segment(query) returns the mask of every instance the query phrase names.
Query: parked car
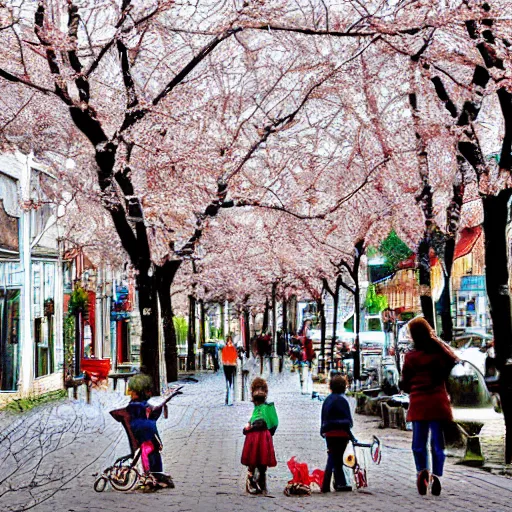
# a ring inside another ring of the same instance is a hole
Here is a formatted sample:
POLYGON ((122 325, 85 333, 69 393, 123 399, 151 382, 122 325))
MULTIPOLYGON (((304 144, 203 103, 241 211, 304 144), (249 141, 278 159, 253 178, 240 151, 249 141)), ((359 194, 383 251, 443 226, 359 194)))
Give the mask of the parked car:
POLYGON ((467 361, 473 365, 485 376, 486 374, 486 361, 488 357, 494 357, 492 344, 493 338, 491 335, 486 334, 466 332, 464 335, 456 337, 450 344, 460 359, 464 361, 467 361))
POLYGON ((382 354, 386 340, 382 318, 380 314, 378 315, 366 315, 364 323, 364 328, 359 335, 359 344, 362 353, 367 353, 369 352, 382 354))

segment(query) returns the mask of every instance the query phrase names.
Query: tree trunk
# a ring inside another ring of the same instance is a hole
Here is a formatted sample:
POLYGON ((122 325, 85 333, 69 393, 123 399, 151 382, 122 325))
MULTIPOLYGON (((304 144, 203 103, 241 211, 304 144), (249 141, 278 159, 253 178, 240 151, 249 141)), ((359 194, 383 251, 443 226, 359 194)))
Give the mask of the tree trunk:
POLYGON ((339 294, 341 283, 341 279, 339 276, 336 280, 336 284, 335 289, 333 296, 333 323, 332 327, 331 350, 331 369, 334 369, 335 357, 336 336, 337 330, 338 314, 339 298, 339 294))
POLYGON ((243 310, 244 326, 245 347, 246 353, 249 358, 250 354, 250 348, 251 350, 250 343, 251 343, 250 336, 250 327, 249 323, 250 319, 249 310, 246 306, 243 310))
MULTIPOLYGON (((277 339, 277 300, 276 296, 277 292, 277 283, 272 283, 272 295, 271 299, 272 317, 272 355, 274 355, 276 351, 277 339)), ((271 371, 272 369, 272 361, 270 364, 271 371)))
POLYGON ((289 320, 289 326, 290 324, 289 333, 293 335, 297 333, 297 300, 295 295, 290 298, 290 306, 289 311, 290 309, 289 320))
POLYGON ((263 315, 262 330, 261 334, 266 334, 269 328, 269 305, 268 298, 266 298, 265 305, 265 307, 263 315))
POLYGON ((322 373, 325 371, 325 353, 326 331, 325 308, 324 303, 322 295, 317 301, 317 308, 319 313, 321 338, 320 343, 321 344, 320 349, 320 353, 319 372, 322 373))
POLYGON ((430 248, 428 241, 424 238, 420 243, 418 247, 419 271, 420 299, 423 314, 425 318, 432 327, 435 328, 433 302, 431 288, 431 275, 430 256, 429 252, 430 248))
POLYGON ((196 320, 196 298, 192 295, 188 295, 189 303, 188 325, 187 336, 187 371, 196 371, 195 356, 196 334, 196 326, 195 328, 196 320))
POLYGON ((285 298, 283 298, 282 303, 282 332, 281 334, 282 338, 282 342, 279 347, 279 372, 282 372, 284 367, 284 359, 285 355, 288 351, 288 313, 287 302, 285 298))
POLYGON ((505 463, 512 463, 512 312, 509 287, 508 251, 507 232, 509 213, 509 201, 512 194, 512 190, 503 190, 496 196, 487 196, 483 198, 485 245, 486 285, 493 325, 496 360, 496 366, 500 373, 499 389, 506 429, 505 463))
POLYGON ((226 335, 224 327, 225 319, 225 306, 224 302, 220 302, 219 304, 220 310, 220 329, 219 334, 220 338, 224 339, 226 335))
POLYGON ((164 354, 167 382, 174 382, 178 380, 178 364, 177 341, 176 333, 174 324, 171 297, 171 286, 175 275, 182 261, 173 260, 165 262, 163 266, 157 266, 155 272, 155 280, 157 288, 163 323, 164 345, 164 354))
POLYGON ((154 276, 147 276, 147 269, 138 273, 136 277, 142 331, 140 353, 141 364, 140 368, 141 372, 150 376, 153 382, 153 394, 157 396, 160 395, 161 386, 159 364, 159 334, 157 293, 154 276))
POLYGON ((361 365, 360 342, 359 336, 361 319, 360 321, 361 307, 361 293, 359 279, 359 271, 361 259, 364 253, 364 241, 360 241, 355 244, 355 253, 352 280, 354 281, 354 309, 355 317, 354 321, 355 325, 355 344, 354 363, 354 380, 356 381, 360 379, 361 365))
POLYGON ((444 286, 439 302, 440 302, 442 330, 441 335, 442 339, 448 342, 452 340, 453 336, 453 323, 451 303, 451 279, 455 246, 455 237, 451 237, 446 240, 444 251, 444 270, 443 268, 444 286))
POLYGON ((255 336, 257 335, 256 328, 256 313, 255 313, 251 311, 250 314, 250 320, 249 329, 251 336, 255 336))
POLYGON ((282 331, 285 341, 285 350, 287 349, 286 345, 288 332, 288 312, 287 303, 286 299, 283 298, 282 303, 282 331))
POLYGON ((201 349, 204 345, 206 341, 205 322, 205 311, 204 302, 201 298, 199 301, 200 314, 199 312, 200 317, 199 328, 199 340, 201 349))

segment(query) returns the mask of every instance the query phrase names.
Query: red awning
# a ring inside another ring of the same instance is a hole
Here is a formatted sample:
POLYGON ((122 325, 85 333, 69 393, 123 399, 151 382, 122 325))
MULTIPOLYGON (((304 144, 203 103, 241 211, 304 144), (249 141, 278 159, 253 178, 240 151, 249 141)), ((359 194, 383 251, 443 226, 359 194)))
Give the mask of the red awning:
POLYGON ((416 254, 413 253, 410 257, 398 263, 398 267, 400 270, 405 269, 411 269, 416 267, 416 254))
POLYGON ((455 250, 454 256, 454 260, 458 258, 462 257, 470 253, 481 234, 482 230, 481 226, 477 226, 472 228, 466 228, 461 231, 459 240, 456 245, 455 250))

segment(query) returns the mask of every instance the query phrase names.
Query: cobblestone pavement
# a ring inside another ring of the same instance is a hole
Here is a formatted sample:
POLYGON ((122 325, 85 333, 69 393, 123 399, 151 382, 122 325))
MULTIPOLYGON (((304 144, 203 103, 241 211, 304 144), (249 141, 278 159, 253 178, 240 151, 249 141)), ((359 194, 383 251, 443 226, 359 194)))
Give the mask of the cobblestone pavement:
POLYGON ((379 430, 377 418, 357 416, 354 432, 361 441, 370 440, 373 433, 380 437, 384 446, 381 466, 369 467, 369 486, 366 490, 349 493, 314 494, 310 497, 285 497, 282 492, 290 476, 286 463, 292 456, 309 464, 310 469, 323 468, 326 459, 324 442, 319 435, 321 402, 300 394, 298 375, 286 373, 269 377, 270 399, 275 401, 280 421, 274 440, 278 466, 269 470, 270 496, 247 496, 244 491, 245 468, 239 462, 244 439, 241 430, 251 415, 252 403, 238 402, 232 407, 224 407, 224 380, 222 375, 200 375, 198 383, 185 384, 184 395, 174 398, 169 408, 169 418, 160 420, 159 428, 164 445, 164 468, 171 472, 177 489, 148 494, 137 492, 120 493, 109 489, 100 494, 93 492, 94 473, 128 451, 125 437, 119 424, 107 417, 105 427, 95 440, 74 444, 71 456, 61 459, 60 464, 70 464, 69 458, 80 461, 83 469, 79 477, 71 480, 55 495, 33 509, 37 512, 96 512, 147 511, 155 512, 242 511, 324 511, 340 510, 381 512, 386 511, 484 511, 496 512, 510 510, 512 505, 512 483, 509 479, 453 464, 454 460, 448 458, 441 497, 419 496, 415 487, 415 474, 410 447, 410 432, 379 430))

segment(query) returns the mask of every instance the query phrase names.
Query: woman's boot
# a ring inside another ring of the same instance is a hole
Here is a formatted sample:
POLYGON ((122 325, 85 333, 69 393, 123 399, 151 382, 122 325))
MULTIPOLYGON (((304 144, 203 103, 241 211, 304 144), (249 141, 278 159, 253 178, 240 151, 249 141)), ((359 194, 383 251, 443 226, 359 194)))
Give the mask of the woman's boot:
POLYGON ((252 471, 248 471, 246 482, 246 491, 250 494, 259 494, 262 492, 261 491, 252 471))
POLYGON ((266 474, 266 469, 261 469, 260 467, 259 472, 258 482, 257 482, 261 492, 265 494, 267 493, 266 474))

